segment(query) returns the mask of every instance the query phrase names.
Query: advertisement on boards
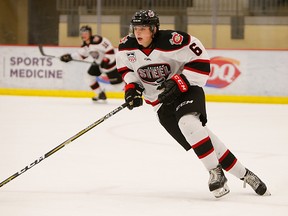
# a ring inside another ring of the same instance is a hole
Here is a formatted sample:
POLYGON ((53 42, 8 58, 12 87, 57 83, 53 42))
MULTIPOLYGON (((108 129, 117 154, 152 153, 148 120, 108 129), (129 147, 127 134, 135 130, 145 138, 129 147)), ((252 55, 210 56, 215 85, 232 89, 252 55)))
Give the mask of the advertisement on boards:
MULTIPOLYGON (((207 50, 211 60, 211 69, 210 76, 204 89, 207 94, 214 95, 244 95, 267 96, 288 96, 288 86, 287 82, 288 78, 287 67, 288 51, 266 50, 207 50)), ((87 71, 90 66, 90 63, 76 62, 63 63, 57 58, 51 58, 42 56, 37 46, 0 46, 0 88, 34 89, 57 90, 90 90, 87 80, 87 71)), ((44 47, 46 53, 58 57, 63 54, 75 52, 78 48, 76 47, 44 47)), ((122 91, 122 89, 116 89, 111 86, 106 76, 104 75, 97 78, 107 91, 122 91)), ((89 58, 84 61, 93 62, 89 58)))

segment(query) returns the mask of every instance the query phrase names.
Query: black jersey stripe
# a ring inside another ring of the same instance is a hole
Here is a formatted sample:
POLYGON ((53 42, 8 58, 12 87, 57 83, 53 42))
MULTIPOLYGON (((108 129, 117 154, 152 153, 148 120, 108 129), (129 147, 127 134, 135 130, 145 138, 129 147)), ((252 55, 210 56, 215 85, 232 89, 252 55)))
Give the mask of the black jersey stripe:
POLYGON ((206 75, 209 75, 210 73, 211 68, 210 67, 210 61, 208 60, 203 60, 199 59, 201 60, 190 61, 192 62, 187 63, 184 65, 184 69, 198 73, 206 75))
POLYGON ((126 67, 118 68, 116 69, 120 72, 118 73, 123 73, 127 72, 132 71, 132 70, 125 66, 126 67))
POLYGON ((104 68, 108 70, 112 68, 116 65, 116 61, 112 62, 112 63, 107 65, 107 66, 104 68))
POLYGON ((117 69, 118 71, 122 77, 123 80, 124 78, 124 76, 129 72, 133 72, 133 70, 132 70, 125 66, 126 67, 118 68, 117 69))
POLYGON ((108 51, 104 54, 114 54, 115 53, 114 49, 112 49, 108 51))

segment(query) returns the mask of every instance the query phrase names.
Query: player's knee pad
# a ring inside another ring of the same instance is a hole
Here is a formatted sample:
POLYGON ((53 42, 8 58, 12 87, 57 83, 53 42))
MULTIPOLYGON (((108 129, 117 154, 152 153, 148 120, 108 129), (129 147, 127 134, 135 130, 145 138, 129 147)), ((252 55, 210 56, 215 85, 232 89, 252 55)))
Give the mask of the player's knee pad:
POLYGON ((194 114, 187 114, 181 117, 178 123, 179 127, 181 130, 183 134, 192 133, 198 130, 203 128, 203 127, 199 119, 198 115, 193 113, 194 114))
POLYGON ((192 145, 207 137, 208 137, 208 134, 204 127, 203 127, 198 115, 196 114, 198 113, 194 113, 192 114, 188 114, 181 117, 178 123, 180 129, 182 133, 188 142, 192 145))

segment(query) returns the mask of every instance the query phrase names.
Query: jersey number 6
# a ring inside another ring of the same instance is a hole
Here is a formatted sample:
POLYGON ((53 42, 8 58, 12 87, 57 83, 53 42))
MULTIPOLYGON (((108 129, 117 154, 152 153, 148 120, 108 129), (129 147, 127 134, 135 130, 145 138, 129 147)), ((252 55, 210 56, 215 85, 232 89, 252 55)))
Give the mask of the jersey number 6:
POLYGON ((202 53, 201 47, 200 49, 197 45, 196 47, 196 43, 192 43, 189 47, 192 51, 193 52, 198 56, 200 56, 202 53))

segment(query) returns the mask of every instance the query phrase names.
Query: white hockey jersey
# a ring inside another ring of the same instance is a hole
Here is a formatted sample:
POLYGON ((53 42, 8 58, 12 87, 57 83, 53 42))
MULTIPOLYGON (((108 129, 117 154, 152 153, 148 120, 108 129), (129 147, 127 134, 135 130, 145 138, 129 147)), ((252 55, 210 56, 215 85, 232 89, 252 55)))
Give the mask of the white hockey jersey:
POLYGON ((120 42, 116 58, 117 69, 121 73, 125 83, 137 83, 142 85, 145 89, 143 93, 145 101, 153 106, 159 104, 158 99, 158 95, 162 92, 156 88, 164 81, 176 74, 184 74, 192 86, 195 85, 202 87, 205 85, 210 73, 210 59, 202 43, 196 38, 184 32, 168 30, 160 30, 157 36, 153 40, 152 48, 141 48, 136 39, 128 36, 124 37, 120 42))
POLYGON ((114 48, 112 44, 107 38, 97 35, 93 35, 90 39, 91 43, 89 44, 88 44, 84 41, 80 49, 73 53, 71 55, 73 59, 78 59, 78 60, 87 58, 87 57, 91 56, 98 65, 99 65, 101 72, 106 73, 116 69, 116 63, 115 52, 114 48))

